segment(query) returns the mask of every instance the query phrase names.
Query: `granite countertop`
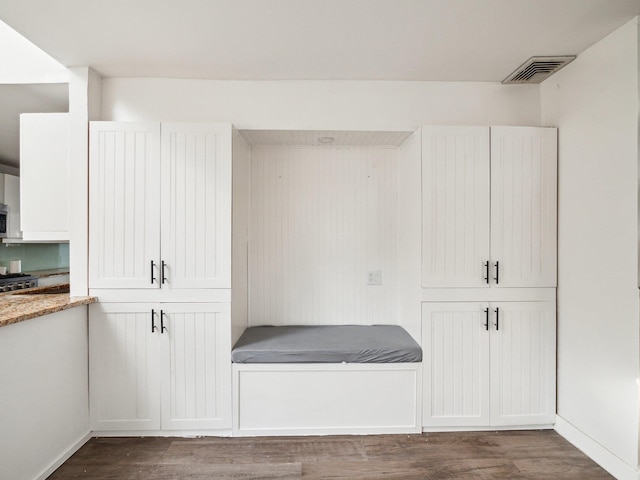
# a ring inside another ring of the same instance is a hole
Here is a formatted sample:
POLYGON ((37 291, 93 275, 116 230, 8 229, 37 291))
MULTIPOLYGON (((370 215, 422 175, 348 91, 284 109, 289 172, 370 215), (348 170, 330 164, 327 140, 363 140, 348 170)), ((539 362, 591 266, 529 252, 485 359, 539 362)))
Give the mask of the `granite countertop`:
POLYGON ((0 293, 0 327, 5 326, 49 314, 54 313, 78 306, 93 303, 97 301, 97 297, 70 297, 69 292, 69 284, 40 287, 9 292, 0 293))
POLYGON ((61 268, 33 271, 24 272, 38 277, 40 278, 52 276, 59 275, 69 274, 70 270, 69 267, 65 267, 61 268))

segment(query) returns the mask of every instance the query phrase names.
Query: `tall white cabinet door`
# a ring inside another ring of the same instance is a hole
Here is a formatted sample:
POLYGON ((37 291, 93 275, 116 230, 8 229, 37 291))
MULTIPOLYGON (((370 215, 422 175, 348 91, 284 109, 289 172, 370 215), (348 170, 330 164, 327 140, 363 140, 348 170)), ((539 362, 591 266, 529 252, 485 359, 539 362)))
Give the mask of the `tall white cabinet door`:
POLYGON ((490 190, 489 127, 423 127, 422 134, 422 287, 485 287, 489 285, 486 279, 485 262, 489 261, 490 190))
POLYGON ((495 426, 508 425, 522 425, 551 424, 555 422, 555 381, 556 337, 555 302, 497 302, 491 304, 492 315, 491 336, 491 424, 495 426))
POLYGON ((231 288, 231 126, 227 124, 214 124, 162 123, 162 257, 165 264, 165 282, 162 288, 231 288))
POLYGON ((20 217, 23 239, 33 241, 69 241, 69 113, 30 113, 20 115, 20 217))
POLYGON ((159 273, 157 264, 160 258, 160 126, 156 123, 91 122, 90 127, 90 157, 89 174, 90 178, 89 231, 89 284, 91 288, 157 288, 159 273))
POLYGON ((487 319, 486 314, 489 307, 487 303, 467 302, 456 303, 422 303, 422 347, 424 352, 423 363, 423 427, 481 426, 489 424, 489 345, 490 333, 487 329, 487 319))
POLYGON ((231 428, 231 361, 230 304, 178 304, 161 304, 164 325, 166 329, 162 336, 163 377, 162 384, 162 428, 170 430, 210 429, 231 428))
POLYGON ((507 287, 556 287, 557 244, 557 130, 553 128, 511 127, 491 127, 491 244, 492 276, 496 275, 497 262, 497 285, 507 287))
POLYGON ((91 430, 97 431, 140 430, 156 430, 160 428, 160 414, 159 351, 159 331, 152 333, 152 304, 104 304, 98 303, 90 306, 89 334, 89 365, 91 430))

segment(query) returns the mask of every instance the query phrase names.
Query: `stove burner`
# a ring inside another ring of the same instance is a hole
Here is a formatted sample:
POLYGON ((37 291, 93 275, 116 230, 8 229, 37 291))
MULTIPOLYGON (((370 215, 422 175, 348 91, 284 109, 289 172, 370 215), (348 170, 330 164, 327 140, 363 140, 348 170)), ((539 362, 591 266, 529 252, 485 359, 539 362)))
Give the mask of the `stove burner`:
POLYGON ((36 287, 38 284, 38 278, 34 276, 28 274, 22 273, 11 273, 13 274, 0 275, 0 292, 4 292, 28 288, 36 287))
POLYGON ((31 275, 29 275, 25 273, 8 273, 10 274, 0 275, 0 280, 5 279, 18 278, 23 277, 27 277, 31 275))

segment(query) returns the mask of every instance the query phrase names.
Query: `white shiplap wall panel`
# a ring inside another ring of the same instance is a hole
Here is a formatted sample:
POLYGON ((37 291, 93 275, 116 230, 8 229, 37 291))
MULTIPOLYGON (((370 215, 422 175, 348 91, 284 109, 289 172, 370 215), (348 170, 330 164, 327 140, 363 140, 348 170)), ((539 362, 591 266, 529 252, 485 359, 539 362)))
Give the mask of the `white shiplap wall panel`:
POLYGON ((233 197, 232 202, 232 282, 231 297, 232 309, 231 313, 232 325, 232 344, 235 344, 248 325, 248 242, 250 202, 250 183, 251 149, 237 130, 233 134, 232 193, 233 197))
POLYGON ((254 147, 252 155, 251 215, 249 251, 250 305, 250 325, 313 324, 366 324, 394 322, 394 284, 396 256, 396 149, 364 147, 254 147), (382 285, 367 286, 367 272, 382 270, 382 285))

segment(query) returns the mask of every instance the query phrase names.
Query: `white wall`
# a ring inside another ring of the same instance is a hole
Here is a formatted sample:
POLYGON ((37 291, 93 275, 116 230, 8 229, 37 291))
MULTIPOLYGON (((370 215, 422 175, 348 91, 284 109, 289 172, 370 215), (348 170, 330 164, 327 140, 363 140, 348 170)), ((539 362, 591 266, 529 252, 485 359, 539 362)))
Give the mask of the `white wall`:
POLYGON ((0 328, 0 479, 31 480, 45 477, 89 438, 88 391, 87 307, 75 308, 0 328))
POLYGON ((69 133, 70 140, 69 157, 69 184, 72 188, 69 193, 69 226, 71 294, 77 296, 87 295, 88 289, 88 149, 88 121, 97 120, 101 117, 101 94, 102 80, 97 74, 87 67, 69 68, 70 81, 69 88, 69 112, 70 116, 69 133))
POLYGON ((249 224, 250 193, 251 159, 251 150, 238 131, 234 129, 233 134, 232 196, 232 285, 231 296, 232 308, 231 312, 232 324, 232 343, 234 345, 248 325, 248 246, 249 224))
POLYGON ((404 328, 419 342, 421 342, 421 320, 422 280, 421 276, 422 220, 422 211, 420 207, 422 203, 421 188, 422 172, 421 168, 422 130, 418 129, 398 150, 398 183, 402 187, 398 189, 397 212, 397 223, 398 227, 397 238, 398 251, 397 260, 397 315, 404 328))
POLYGON ((236 128, 300 129, 414 130, 422 124, 525 125, 537 126, 539 122, 539 105, 538 86, 506 86, 490 83, 401 82, 291 81, 250 82, 166 79, 147 79, 109 78, 103 80, 103 119, 127 121, 219 121, 232 122, 236 128))
POLYGON ((583 53, 571 64, 542 84, 541 91, 542 123, 559 126, 559 178, 558 355, 558 414, 576 434, 612 453, 635 471, 638 461, 638 409, 639 346, 638 252, 638 22, 636 18, 583 53))

